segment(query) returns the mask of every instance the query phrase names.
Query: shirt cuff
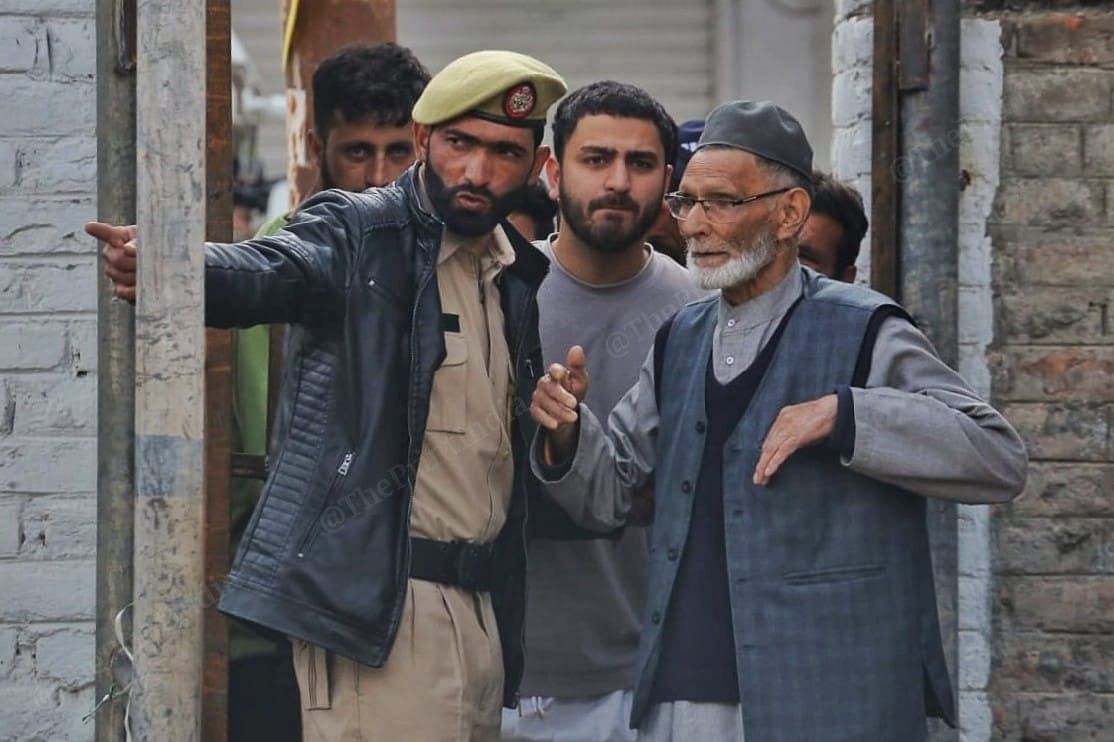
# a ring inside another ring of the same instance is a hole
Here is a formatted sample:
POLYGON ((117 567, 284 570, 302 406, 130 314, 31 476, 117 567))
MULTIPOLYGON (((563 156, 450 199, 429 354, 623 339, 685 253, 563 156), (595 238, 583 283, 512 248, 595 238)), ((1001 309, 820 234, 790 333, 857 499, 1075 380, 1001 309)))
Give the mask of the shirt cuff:
POLYGON ((579 437, 580 427, 578 423, 572 451, 564 460, 550 466, 545 455, 545 439, 546 433, 545 429, 539 426, 534 439, 531 456, 535 475, 544 483, 554 483, 562 481, 570 472, 575 461, 575 455, 579 447, 579 437))
POLYGON ((843 461, 849 461, 853 456, 855 444, 855 429, 853 397, 849 386, 841 385, 834 390, 838 400, 836 419, 833 429, 828 438, 826 444, 829 449, 839 455, 843 461))

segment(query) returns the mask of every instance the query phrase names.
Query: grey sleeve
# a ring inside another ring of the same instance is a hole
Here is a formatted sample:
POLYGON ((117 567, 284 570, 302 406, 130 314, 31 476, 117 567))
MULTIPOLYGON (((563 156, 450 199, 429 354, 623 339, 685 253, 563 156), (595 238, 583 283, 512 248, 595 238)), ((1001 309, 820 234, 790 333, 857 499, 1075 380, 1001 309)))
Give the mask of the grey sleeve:
POLYGON ((872 364, 865 388, 852 388, 855 436, 853 454, 842 462, 856 472, 902 487, 914 493, 966 503, 991 503, 1009 501, 1023 490, 1027 472, 1027 453, 1017 433, 997 411, 981 400, 961 377, 940 359, 926 336, 904 318, 892 317, 882 322, 872 356, 872 364))
POLYGON ((554 479, 547 478, 547 468, 543 464, 540 441, 544 432, 540 429, 531 450, 531 465, 538 478, 545 483, 548 491, 580 526, 594 530, 609 530, 622 526, 631 507, 632 494, 651 480, 655 462, 655 448, 659 419, 654 390, 653 352, 652 348, 635 383, 614 407, 609 417, 607 431, 584 403, 579 408, 580 420, 577 447, 570 463, 561 468, 563 473, 554 479))

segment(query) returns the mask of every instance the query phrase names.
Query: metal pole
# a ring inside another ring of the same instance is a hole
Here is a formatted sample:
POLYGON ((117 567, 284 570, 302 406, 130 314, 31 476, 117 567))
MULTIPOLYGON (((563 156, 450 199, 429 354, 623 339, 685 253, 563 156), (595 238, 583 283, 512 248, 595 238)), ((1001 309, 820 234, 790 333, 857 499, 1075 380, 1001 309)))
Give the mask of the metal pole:
MULTIPOLYGON (((121 742, 124 738, 125 695, 118 694, 127 685, 131 669, 117 642, 114 629, 115 616, 132 602, 132 565, 134 506, 134 309, 129 303, 112 298, 111 282, 98 270, 98 389, 97 544, 95 684, 96 699, 109 699, 99 707, 95 717, 96 742, 121 742)), ((135 221, 135 0, 97 0, 96 15, 97 60, 98 217, 113 224, 129 224, 135 221)), ((125 642, 130 638, 130 627, 125 633, 125 642)))
POLYGON ((184 742, 201 739, 202 639, 204 592, 203 530, 204 334, 203 282, 205 210, 205 0, 138 0, 137 224, 140 244, 136 317, 136 466, 134 651, 136 660, 136 683, 130 704, 133 729, 136 739, 184 742))
MULTIPOLYGON (((903 24, 919 31, 927 54, 927 85, 906 91, 902 101, 902 157, 897 171, 901 185, 902 287, 904 304, 936 346, 943 360, 954 367, 958 354, 958 313, 957 302, 959 170, 959 19, 958 0, 932 0, 925 23, 919 30, 912 23, 920 14, 903 15, 903 24)), ((915 49, 902 54, 902 69, 912 69, 910 59, 918 56, 915 49)))
MULTIPOLYGON (((901 187, 901 291, 903 303, 932 342, 943 360, 954 368, 958 357, 958 312, 959 86, 960 14, 958 0, 904 0, 901 16, 902 124, 902 156, 897 170, 901 187)), ((929 499, 928 517, 940 617, 953 686, 957 687, 958 664, 957 619, 958 595, 957 521, 955 504, 929 499)), ((958 734, 940 725, 933 730, 933 740, 955 740, 958 734)))

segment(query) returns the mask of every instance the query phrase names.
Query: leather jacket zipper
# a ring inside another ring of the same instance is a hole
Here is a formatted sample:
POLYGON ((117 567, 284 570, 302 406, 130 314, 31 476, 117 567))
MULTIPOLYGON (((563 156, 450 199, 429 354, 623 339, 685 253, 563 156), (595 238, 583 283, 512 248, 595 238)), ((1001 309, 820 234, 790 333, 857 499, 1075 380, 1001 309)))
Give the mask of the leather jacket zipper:
MULTIPOLYGON (((520 484, 523 500, 523 515, 521 527, 523 565, 524 575, 528 574, 529 567, 528 540, 529 498, 529 473, 530 442, 524 428, 515 421, 524 442, 523 458, 520 464, 520 484)), ((520 326, 517 340, 516 361, 521 357, 532 308, 535 304, 536 291, 529 291, 527 297, 526 306, 520 326)), ((525 619, 528 597, 528 584, 523 584, 522 611, 523 619, 521 623, 519 635, 520 653, 524 666, 526 660, 525 619)), ((513 708, 519 707, 520 693, 516 690, 514 694, 513 708)), ((533 377, 532 361, 527 357, 526 366, 529 374, 533 377)), ((521 685, 521 676, 518 681, 521 685)))
POLYGON ((354 457, 354 452, 346 451, 342 460, 331 481, 329 486, 324 495, 320 506, 310 527, 300 543, 297 553, 297 558, 302 559, 320 529, 320 523, 323 512, 328 505, 329 499, 338 485, 341 479, 347 476, 354 457))
MULTIPOLYGON (((403 523, 407 540, 404 555, 402 575, 404 580, 409 581, 411 568, 410 521, 412 514, 413 494, 416 481, 417 468, 414 464, 414 424, 415 420, 412 387, 407 392, 407 435, 408 439, 407 454, 407 475, 409 491, 406 500, 406 511, 403 523)), ((436 271, 436 264, 430 266, 419 280, 413 303, 412 313, 410 347, 410 360, 411 380, 417 375, 418 369, 417 353, 418 341, 418 324, 419 304, 423 293, 436 271)), ((405 598, 397 602, 397 606, 391 618, 390 636, 393 643, 405 602, 405 598)), ((439 234, 437 245, 442 238, 439 234)))

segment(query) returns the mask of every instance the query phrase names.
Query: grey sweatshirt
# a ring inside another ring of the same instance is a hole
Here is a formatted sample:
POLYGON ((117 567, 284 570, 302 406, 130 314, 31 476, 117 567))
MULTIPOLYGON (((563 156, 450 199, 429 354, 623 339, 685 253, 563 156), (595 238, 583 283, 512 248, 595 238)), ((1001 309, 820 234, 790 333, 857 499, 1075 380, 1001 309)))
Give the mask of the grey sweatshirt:
MULTIPOLYGON (((521 687, 523 695, 581 697, 600 695, 633 686, 644 589, 647 536, 645 528, 627 527, 620 538, 577 541, 533 540, 529 546, 525 676, 521 687)), ((587 400, 605 416, 637 379, 641 362, 652 346, 657 329, 682 305, 704 294, 694 287, 686 269, 648 247, 649 261, 637 275, 622 283, 604 286, 587 284, 570 275, 554 257, 548 240, 534 243, 551 259, 550 272, 539 291, 540 332, 545 363, 564 363, 568 349, 577 343, 585 348, 591 385, 587 400)))
MULTIPOLYGON (((968 503, 1003 502, 1017 495, 1025 485, 1027 452, 1017 434, 998 412, 978 398, 963 379, 939 359, 925 335, 903 318, 889 317, 881 323, 872 354, 872 364, 865 388, 852 389, 855 441, 852 455, 841 462, 855 471, 921 495, 968 503)), ((578 522, 590 528, 612 528, 624 521, 633 491, 652 480, 659 415, 654 396, 653 351, 645 359, 637 382, 610 412, 607 430, 599 422, 588 399, 581 406, 578 446, 570 466, 558 480, 548 483, 549 491, 578 522)), ((783 282, 754 300, 732 307, 722 299, 713 344, 713 368, 718 381, 727 382, 747 368, 775 330, 778 322, 802 292, 800 270, 790 270, 783 282)), ((534 470, 545 479, 538 445, 532 452, 534 470)), ((661 393, 670 393, 666 383, 661 393)))

